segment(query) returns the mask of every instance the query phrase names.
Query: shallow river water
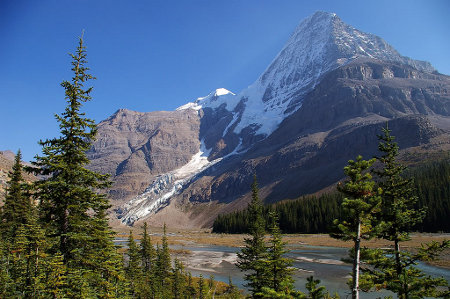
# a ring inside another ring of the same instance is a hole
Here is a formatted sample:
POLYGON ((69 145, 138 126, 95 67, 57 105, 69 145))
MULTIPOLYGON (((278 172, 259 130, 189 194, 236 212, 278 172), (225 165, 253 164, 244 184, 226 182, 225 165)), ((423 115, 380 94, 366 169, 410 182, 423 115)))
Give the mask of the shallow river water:
MULTIPOLYGON (((298 246, 291 249, 289 255, 294 261, 294 276, 296 289, 306 291, 305 286, 306 278, 313 275, 315 279, 321 279, 321 285, 326 286, 331 295, 337 291, 342 298, 351 298, 350 292, 346 283, 351 272, 351 265, 340 261, 348 255, 348 249, 344 248, 311 246, 298 246)), ((240 249, 235 247, 215 246, 173 246, 174 249, 183 249, 190 253, 178 255, 178 258, 183 261, 187 269, 195 276, 201 274, 206 278, 214 274, 214 279, 220 281, 228 282, 230 276, 235 285, 242 289, 246 289, 244 285, 243 273, 234 265, 237 259, 237 253, 240 249)), ((448 281, 450 281, 450 270, 423 264, 418 266, 426 273, 435 276, 442 276, 448 281)), ((376 298, 387 295, 393 294, 388 292, 373 292, 371 293, 362 293, 360 298, 376 298)))

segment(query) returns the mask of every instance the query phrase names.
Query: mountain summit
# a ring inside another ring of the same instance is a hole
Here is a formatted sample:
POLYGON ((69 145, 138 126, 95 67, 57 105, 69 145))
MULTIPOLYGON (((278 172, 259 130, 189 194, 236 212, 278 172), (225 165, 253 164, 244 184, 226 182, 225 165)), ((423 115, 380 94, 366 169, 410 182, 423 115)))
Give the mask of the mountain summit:
POLYGON ((300 108, 305 95, 315 87, 324 74, 359 58, 364 57, 385 61, 389 61, 409 65, 421 71, 430 72, 436 71, 430 63, 411 59, 401 55, 381 38, 372 34, 364 33, 345 23, 334 13, 317 12, 301 22, 295 30, 283 48, 262 75, 249 87, 233 97, 227 92, 225 97, 220 98, 214 97, 214 101, 196 101, 196 105, 188 104, 178 108, 216 108, 223 103, 228 111, 234 111, 239 102, 245 106, 234 118, 230 126, 234 126, 233 132, 239 135, 244 129, 250 129, 255 135, 260 134, 268 136, 275 130, 284 118, 300 108))
POLYGON ((435 150, 450 149, 450 80, 448 76, 438 74, 428 62, 417 61, 401 55, 381 38, 358 30, 342 22, 335 13, 317 12, 300 23, 283 48, 259 78, 250 86, 236 94, 224 88, 220 88, 173 111, 145 113, 121 110, 98 125, 98 137, 88 154, 95 170, 112 174, 114 184, 110 191, 119 221, 129 224, 145 219, 155 224, 167 223, 172 226, 189 227, 209 226, 218 214, 244 207, 248 199, 248 193, 254 173, 258 176, 262 194, 271 202, 316 192, 341 180, 343 165, 358 154, 371 157, 375 152, 380 127, 388 121, 404 150, 426 148, 435 150))

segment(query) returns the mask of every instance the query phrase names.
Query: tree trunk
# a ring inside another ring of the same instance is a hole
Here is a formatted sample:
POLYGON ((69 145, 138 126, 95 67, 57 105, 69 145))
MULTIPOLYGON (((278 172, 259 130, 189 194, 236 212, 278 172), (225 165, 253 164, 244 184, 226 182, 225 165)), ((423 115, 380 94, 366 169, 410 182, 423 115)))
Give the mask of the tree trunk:
POLYGON ((356 238, 354 243, 355 255, 353 265, 353 271, 352 276, 353 280, 352 293, 352 299, 359 299, 359 276, 360 256, 360 241, 361 221, 358 221, 357 232, 356 238))
POLYGON ((399 281, 401 285, 401 287, 398 295, 400 299, 407 298, 407 287, 408 289, 407 283, 405 278, 402 279, 402 268, 400 258, 400 247, 398 238, 395 238, 394 243, 394 253, 395 257, 396 269, 397 278, 399 281))

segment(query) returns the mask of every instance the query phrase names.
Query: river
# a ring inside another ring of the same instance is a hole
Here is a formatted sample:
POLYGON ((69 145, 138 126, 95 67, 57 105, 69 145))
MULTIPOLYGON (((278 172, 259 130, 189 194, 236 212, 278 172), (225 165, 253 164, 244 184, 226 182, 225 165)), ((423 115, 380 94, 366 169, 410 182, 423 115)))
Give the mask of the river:
MULTIPOLYGON (((290 248, 291 250, 288 256, 294 260, 293 266, 295 270, 293 274, 296 289, 306 291, 305 286, 306 278, 313 275, 315 279, 321 279, 321 285, 326 286, 330 294, 338 293, 343 298, 351 298, 350 291, 346 283, 351 274, 351 265, 340 261, 348 255, 348 249, 344 248, 302 245, 290 248)), ((214 279, 219 281, 228 282, 230 276, 235 285, 242 289, 246 289, 243 274, 235 265, 239 248, 222 246, 194 246, 170 246, 174 249, 182 249, 189 253, 176 256, 185 264, 187 270, 191 272, 194 277, 200 274, 207 278, 214 274, 214 279)), ((427 274, 434 276, 443 276, 448 282, 450 279, 450 270, 420 263, 419 267, 427 274)), ((393 295, 389 291, 380 292, 362 293, 360 298, 379 298, 380 296, 393 295)))

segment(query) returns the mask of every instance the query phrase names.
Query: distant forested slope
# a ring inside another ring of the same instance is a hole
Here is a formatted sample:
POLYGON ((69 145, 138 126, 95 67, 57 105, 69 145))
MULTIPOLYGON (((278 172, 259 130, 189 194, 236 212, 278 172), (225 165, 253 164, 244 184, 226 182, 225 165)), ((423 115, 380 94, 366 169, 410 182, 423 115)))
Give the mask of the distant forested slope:
MULTIPOLYGON (((421 208, 425 207, 427 211, 424 221, 415 228, 419 231, 426 232, 450 232, 450 159, 447 158, 439 161, 431 162, 413 168, 407 171, 406 176, 412 178, 416 189, 416 193, 419 199, 416 208, 421 208)), ((285 233, 329 233, 334 219, 340 218, 340 205, 343 199, 341 194, 335 193, 331 193, 318 196, 305 196, 295 200, 289 201, 285 201, 270 205, 265 206, 264 211, 265 218, 268 218, 268 212, 274 210, 278 213, 280 221, 280 228, 285 233)), ((246 209, 228 214, 219 215, 213 225, 213 232, 222 233, 247 233, 249 215, 246 209)))

